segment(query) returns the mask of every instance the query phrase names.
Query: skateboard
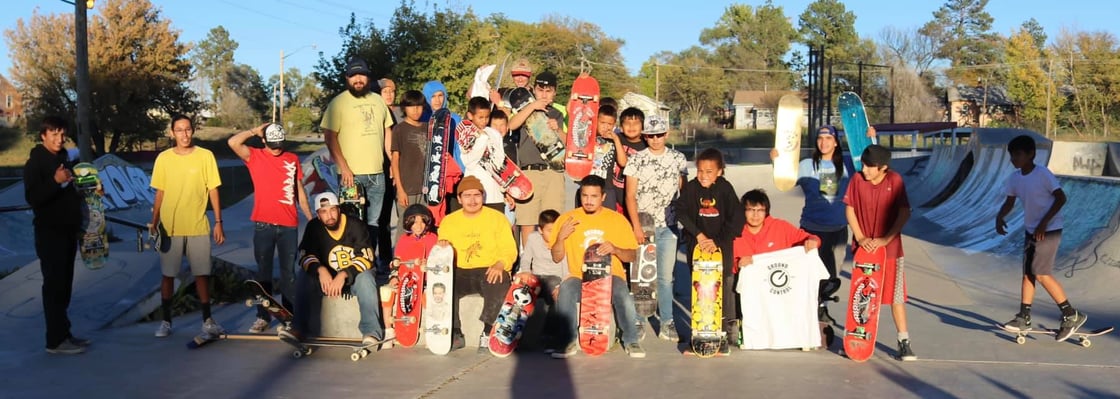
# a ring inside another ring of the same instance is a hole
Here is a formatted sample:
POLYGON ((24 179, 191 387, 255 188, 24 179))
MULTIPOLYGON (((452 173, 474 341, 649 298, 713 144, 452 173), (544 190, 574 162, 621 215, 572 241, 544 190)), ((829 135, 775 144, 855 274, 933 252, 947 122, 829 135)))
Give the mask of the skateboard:
POLYGON ((583 352, 591 356, 599 356, 608 350, 613 339, 614 331, 611 299, 612 291, 612 281, 610 255, 597 255, 599 244, 592 244, 584 251, 584 260, 582 268, 582 285, 579 318, 579 344, 583 352))
POLYGON ((488 347, 492 355, 499 357, 507 357, 516 349, 523 332, 525 326, 535 307, 535 299, 540 289, 540 283, 536 276, 528 273, 521 273, 518 277, 514 277, 504 302, 493 326, 488 347))
POLYGON ((565 171, 570 178, 577 181, 588 175, 592 170, 596 144, 597 118, 600 91, 598 80, 585 73, 577 77, 572 86, 570 99, 567 107, 569 118, 569 126, 566 143, 565 160, 565 171))
POLYGON ((436 244, 429 253, 425 268, 427 284, 423 305, 423 315, 425 340, 430 351, 438 355, 445 355, 450 352, 451 344, 452 306, 454 250, 449 244, 436 244))
POLYGON ((657 245, 651 238, 654 234, 652 227, 654 223, 652 216, 647 213, 639 213, 639 218, 648 241, 638 246, 638 257, 635 261, 630 263, 631 267, 630 274, 630 286, 631 294, 634 300, 636 310, 639 316, 647 318, 656 314, 657 308, 656 294, 657 284, 657 245))
POLYGON ((108 236, 106 231, 105 212, 105 207, 101 190, 101 183, 96 166, 90 163, 79 163, 73 167, 75 188, 83 198, 82 219, 81 229, 83 233, 80 248, 81 257, 84 264, 88 269, 95 270, 102 268, 108 257, 108 236))
POLYGON ((147 224, 148 229, 147 236, 147 242, 146 246, 161 253, 165 253, 169 251, 171 246, 170 238, 166 229, 160 221, 155 227, 154 232, 151 224, 147 224))
POLYGON ((418 343, 423 299, 423 291, 425 274, 418 259, 398 263, 398 281, 397 292, 393 301, 393 312, 392 325, 398 343, 405 347, 411 347, 418 343))
POLYGON ((361 184, 356 181, 350 186, 341 186, 338 191, 339 207, 341 212, 350 216, 356 218, 364 223, 366 220, 366 205, 367 199, 365 196, 365 191, 361 184))
POLYGON ((802 129, 803 103, 799 96, 794 94, 790 94, 780 97, 776 118, 775 145, 777 156, 773 161, 774 165, 773 170, 774 180, 777 190, 785 192, 796 186, 798 175, 800 149, 802 129))
POLYGON ((874 144, 874 140, 866 136, 870 125, 869 126, 864 106, 861 99, 856 93, 850 92, 844 92, 839 95, 838 102, 838 107, 843 125, 844 129, 844 133, 847 138, 848 147, 854 167, 857 172, 862 170, 862 164, 860 158, 863 152, 869 145, 874 144))
POLYGON ((369 344, 365 344, 361 340, 347 339, 334 339, 316 338, 302 341, 292 340, 281 336, 280 340, 296 348, 291 354, 292 358, 299 359, 311 355, 316 347, 333 347, 351 349, 350 360, 355 362, 365 358, 380 346, 394 341, 394 339, 385 339, 369 344))
POLYGON ((253 293, 253 296, 245 301, 246 307, 261 306, 274 318, 280 321, 285 329, 289 327, 293 318, 293 314, 283 306, 282 302, 276 300, 265 288, 262 284, 255 280, 246 280, 245 283, 253 293))
POLYGON ((422 190, 425 199, 429 205, 434 206, 440 204, 443 200, 447 175, 443 162, 448 157, 444 156, 449 154, 453 130, 451 114, 446 108, 435 111, 431 117, 428 128, 429 147, 428 154, 428 160, 425 171, 425 182, 422 190))
POLYGON ((692 262, 692 309, 691 322, 692 336, 690 342, 690 346, 693 353, 702 358, 710 358, 717 354, 721 345, 727 339, 722 327, 722 315, 723 265, 722 254, 718 249, 713 252, 704 252, 698 247, 693 251, 692 262))
POLYGON ((887 261, 885 248, 880 248, 870 253, 857 246, 854 253, 851 286, 844 329, 843 344, 846 355, 851 359, 858 362, 863 362, 870 358, 874 352, 882 297, 882 287, 884 279, 884 267, 887 261))
MULTIPOLYGON (((564 169, 565 145, 563 127, 563 115, 556 109, 550 106, 544 111, 535 111, 526 119, 524 127, 531 136, 541 154, 542 160, 555 169, 564 169), (549 118, 558 120, 559 131, 549 129, 549 118)), ((537 163, 529 160, 518 160, 525 164, 537 163)))
POLYGON ((533 184, 511 158, 503 154, 491 154, 494 156, 501 156, 503 160, 500 166, 494 167, 488 162, 482 162, 491 175, 504 191, 514 199, 524 201, 529 199, 533 193, 533 184))
MULTIPOLYGON (((1073 333, 1072 338, 1077 338, 1080 345, 1086 348, 1090 347, 1092 344, 1089 338, 1110 333, 1114 331, 1114 327, 1110 326, 1089 331, 1079 330, 1073 333)), ((1016 334, 1015 342, 1020 345, 1025 344, 1027 335, 1032 334, 1043 334, 1056 336, 1059 330, 1040 327, 1027 331, 1013 331, 1006 328, 1001 324, 995 325, 1002 330, 1016 334)))
POLYGON ((339 174, 331 158, 329 152, 325 152, 322 156, 312 156, 311 163, 314 170, 321 180, 332 192, 339 192, 339 174))
POLYGON ((212 336, 207 334, 200 334, 187 343, 187 349, 196 349, 214 342, 225 340, 245 340, 268 341, 276 341, 280 338, 275 334, 237 334, 223 333, 216 336, 212 336))

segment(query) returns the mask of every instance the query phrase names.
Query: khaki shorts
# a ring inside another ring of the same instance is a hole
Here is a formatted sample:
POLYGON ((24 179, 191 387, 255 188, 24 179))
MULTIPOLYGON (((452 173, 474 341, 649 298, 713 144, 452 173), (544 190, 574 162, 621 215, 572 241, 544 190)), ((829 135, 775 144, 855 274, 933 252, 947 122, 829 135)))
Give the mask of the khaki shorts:
POLYGON ((516 225, 525 226, 534 226, 538 224, 540 212, 551 208, 562 214, 565 210, 564 206, 567 195, 565 188, 565 175, 562 171, 544 170, 527 170, 523 172, 533 184, 533 195, 529 200, 524 202, 518 201, 515 210, 516 225))
POLYGON ((1025 234, 1025 245, 1023 263, 1024 275, 1051 275, 1052 273, 1061 239, 1062 233, 1062 229, 1056 230, 1045 232, 1045 239, 1041 242, 1036 242, 1032 234, 1028 233, 1025 234))
POLYGON ((169 238, 171 243, 169 251, 165 253, 160 253, 161 272, 164 277, 176 277, 182 265, 182 259, 185 254, 188 259, 193 276, 209 276, 211 272, 211 243, 209 235, 197 235, 195 236, 173 236, 169 238))

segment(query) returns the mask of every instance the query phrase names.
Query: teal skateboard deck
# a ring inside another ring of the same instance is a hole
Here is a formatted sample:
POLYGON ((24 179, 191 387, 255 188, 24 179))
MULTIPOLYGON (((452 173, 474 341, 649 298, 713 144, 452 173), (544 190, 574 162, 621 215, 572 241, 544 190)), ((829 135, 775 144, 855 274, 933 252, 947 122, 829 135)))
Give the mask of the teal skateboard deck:
POLYGON ((867 119, 865 108, 861 99, 856 93, 850 92, 842 92, 838 99, 838 106, 849 150, 854 167, 857 172, 862 170, 862 164, 860 158, 864 150, 872 144, 876 144, 867 135, 870 126, 867 119))

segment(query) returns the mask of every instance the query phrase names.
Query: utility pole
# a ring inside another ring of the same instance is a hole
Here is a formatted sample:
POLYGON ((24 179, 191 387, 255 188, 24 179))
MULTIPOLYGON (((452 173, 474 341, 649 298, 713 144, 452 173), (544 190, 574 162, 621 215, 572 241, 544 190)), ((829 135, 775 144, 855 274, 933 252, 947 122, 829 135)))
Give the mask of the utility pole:
POLYGON ((660 65, 659 63, 655 63, 655 102, 659 103, 660 105, 659 92, 660 83, 659 78, 659 71, 660 65))
POLYGON ((90 106, 90 84, 88 54, 87 15, 87 1, 75 1, 75 38, 76 56, 77 128, 79 155, 81 162, 91 162, 93 158, 91 139, 90 106))
MULTIPOLYGON (((284 52, 282 49, 280 52, 279 91, 279 120, 282 127, 283 125, 284 99, 285 95, 284 88, 284 52)), ((275 119, 273 122, 276 123, 275 119)))
POLYGON ((1053 75, 1054 61, 1052 57, 1049 61, 1049 67, 1047 72, 1048 82, 1047 81, 1046 117, 1045 136, 1049 138, 1051 135, 1051 127, 1052 119, 1051 113, 1052 111, 1051 106, 1052 96, 1051 92, 1053 87, 1053 75))

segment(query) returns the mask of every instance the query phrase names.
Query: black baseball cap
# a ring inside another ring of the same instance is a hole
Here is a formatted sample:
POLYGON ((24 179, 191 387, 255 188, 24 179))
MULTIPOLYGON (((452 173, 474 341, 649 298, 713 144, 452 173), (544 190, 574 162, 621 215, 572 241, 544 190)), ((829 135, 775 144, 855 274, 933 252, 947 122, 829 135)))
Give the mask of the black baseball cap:
POLYGON ((368 65, 365 60, 355 57, 349 60, 346 67, 345 72, 345 77, 350 77, 357 74, 361 74, 369 76, 371 72, 370 71, 368 65))
POLYGON ((552 87, 557 87, 557 78, 555 74, 549 71, 545 71, 536 75, 535 84, 539 86, 552 87))

